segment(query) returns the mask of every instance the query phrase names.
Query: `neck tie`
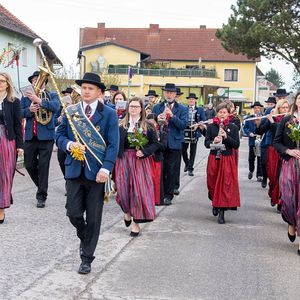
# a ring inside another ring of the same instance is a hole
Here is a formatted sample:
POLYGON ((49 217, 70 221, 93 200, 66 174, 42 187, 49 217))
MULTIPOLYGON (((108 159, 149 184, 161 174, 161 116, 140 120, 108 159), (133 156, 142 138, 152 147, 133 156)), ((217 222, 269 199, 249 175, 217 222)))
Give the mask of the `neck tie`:
POLYGON ((91 105, 87 105, 85 109, 85 113, 88 118, 90 118, 92 111, 91 107, 89 106, 91 105))

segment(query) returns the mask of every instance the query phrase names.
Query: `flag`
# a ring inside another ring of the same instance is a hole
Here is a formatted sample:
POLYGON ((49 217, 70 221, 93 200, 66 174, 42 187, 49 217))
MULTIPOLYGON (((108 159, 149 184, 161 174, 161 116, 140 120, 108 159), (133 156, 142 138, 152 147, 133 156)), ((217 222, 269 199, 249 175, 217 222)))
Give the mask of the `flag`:
POLYGON ((128 66, 128 81, 129 79, 130 81, 133 76, 133 71, 132 67, 128 66))
POLYGON ((199 106, 203 106, 204 104, 202 95, 200 95, 198 101, 197 105, 199 106))

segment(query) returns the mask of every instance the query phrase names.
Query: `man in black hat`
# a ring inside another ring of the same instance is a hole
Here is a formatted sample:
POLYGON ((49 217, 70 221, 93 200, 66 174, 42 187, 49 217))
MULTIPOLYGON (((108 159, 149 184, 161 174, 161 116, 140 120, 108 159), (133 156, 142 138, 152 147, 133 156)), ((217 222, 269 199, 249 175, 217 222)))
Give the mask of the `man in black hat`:
POLYGON ((112 102, 112 100, 115 94, 119 91, 119 87, 116 85, 111 85, 109 89, 110 95, 110 102, 112 102))
POLYGON ((157 104, 158 99, 159 95, 157 94, 155 90, 149 90, 147 94, 144 96, 148 98, 148 103, 147 103, 151 108, 151 109, 153 108, 155 104, 157 104))
POLYGON ((175 178, 174 173, 178 165, 178 161, 181 154, 182 143, 184 139, 184 129, 186 128, 188 121, 188 111, 186 107, 180 104, 175 101, 176 93, 176 89, 175 84, 171 83, 166 83, 164 89, 163 87, 164 102, 155 105, 152 112, 156 114, 159 122, 165 122, 168 128, 167 131, 167 146, 164 152, 163 172, 164 182, 164 205, 170 205, 172 200, 174 196, 174 190, 175 178))
POLYGON ((254 170, 255 168, 255 157, 257 157, 257 161, 256 174, 257 181, 261 182, 262 180, 261 160, 259 151, 258 150, 258 142, 259 140, 256 141, 257 136, 256 135, 256 131, 259 126, 260 122, 260 120, 259 119, 255 120, 247 121, 248 118, 258 117, 262 116, 262 112, 263 106, 260 102, 257 101, 250 107, 254 109, 253 110, 254 114, 249 116, 245 119, 243 128, 244 132, 248 137, 249 152, 248 159, 249 167, 248 180, 252 179, 254 170))
POLYGON ((281 88, 277 89, 276 93, 273 93, 273 94, 276 98, 276 102, 282 99, 287 99, 287 96, 291 93, 287 93, 286 90, 287 89, 279 89, 281 88))
POLYGON ((196 107, 196 101, 199 97, 196 97, 195 93, 190 93, 188 97, 185 98, 189 100, 188 107, 189 112, 188 119, 188 125, 185 131, 185 140, 182 147, 182 155, 185 165, 184 171, 187 171, 189 176, 194 176, 193 169, 194 171, 194 164, 197 148, 197 144, 198 140, 201 136, 200 130, 195 130, 191 126, 202 121, 206 121, 205 113, 202 107, 196 107), (187 154, 188 147, 190 147, 190 155, 187 154))
POLYGON ((81 274, 88 274, 91 270, 91 264, 94 259, 94 252, 96 248, 100 231, 105 184, 108 180, 116 159, 119 147, 119 133, 118 118, 116 112, 112 109, 98 100, 102 97, 105 90, 105 86, 98 75, 93 73, 85 73, 82 80, 76 80, 76 83, 81 86, 81 101, 74 105, 68 107, 66 111, 70 116, 76 131, 85 147, 76 141, 68 120, 65 114, 56 134, 56 142, 59 148, 67 153, 67 157, 65 161, 65 177, 67 181, 67 204, 66 202, 67 215, 70 221, 77 231, 77 235, 80 240, 80 256, 82 261, 78 271, 81 274), (70 154, 75 149, 80 150, 80 152, 85 153, 85 161, 83 162, 74 159, 70 154))
MULTIPOLYGON (((36 198, 37 202, 36 206, 39 208, 44 208, 47 198, 49 170, 55 135, 55 114, 59 111, 60 103, 57 94, 46 90, 45 87, 47 80, 41 85, 41 90, 37 96, 34 92, 26 92, 26 94, 21 97, 21 107, 22 117, 26 119, 25 132, 24 155, 24 163, 27 171, 37 188, 36 198)), ((40 73, 39 71, 35 71, 32 75, 28 77, 28 80, 34 88, 40 73)))

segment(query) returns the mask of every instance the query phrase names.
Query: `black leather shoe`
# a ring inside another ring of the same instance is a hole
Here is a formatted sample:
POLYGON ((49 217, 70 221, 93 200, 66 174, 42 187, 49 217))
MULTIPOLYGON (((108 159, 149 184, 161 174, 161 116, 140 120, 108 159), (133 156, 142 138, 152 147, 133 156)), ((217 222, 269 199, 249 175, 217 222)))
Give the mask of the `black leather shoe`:
POLYGON ((4 216, 2 220, 0 220, 0 224, 3 224, 5 219, 5 213, 4 216))
POLYGON ((43 200, 38 200, 37 202, 37 206, 36 204, 37 208, 44 208, 45 206, 45 201, 43 200))
POLYGON ((184 172, 187 172, 188 170, 188 166, 185 166, 184 168, 184 172))
POLYGON ((138 236, 140 232, 135 232, 131 231, 130 234, 131 237, 137 237, 138 236))
POLYGON ((224 214, 224 209, 219 209, 218 222, 220 224, 224 224, 225 223, 224 214))
POLYGON ((164 198, 162 206, 163 205, 164 205, 168 206, 172 204, 172 200, 168 198, 164 198))
POLYGON ((82 262, 78 270, 79 275, 80 274, 85 274, 83 275, 90 273, 91 271, 91 263, 87 262, 82 262))
POLYGON ((266 180, 262 180, 261 184, 262 188, 266 188, 267 184, 267 181, 266 180))
POLYGON ((290 235, 289 231, 288 233, 288 237, 291 243, 292 242, 293 243, 294 242, 296 238, 296 234, 294 235, 290 235))
POLYGON ((128 227, 130 226, 132 221, 130 219, 129 221, 125 219, 124 220, 125 226, 128 227))
POLYGON ((194 175, 193 171, 188 171, 188 175, 190 176, 194 176, 194 175))
POLYGON ((178 189, 174 189, 173 193, 175 194, 173 195, 179 195, 180 193, 180 192, 178 189))
POLYGON ((297 253, 300 257, 300 249, 299 250, 298 248, 297 253))
POLYGON ((249 172, 248 175, 248 179, 251 180, 253 176, 253 172, 249 172))
POLYGON ((214 216, 218 216, 219 212, 219 209, 215 207, 212 208, 212 213, 214 216))
POLYGON ((263 180, 264 179, 260 176, 257 177, 257 182, 262 182, 263 180))
POLYGON ((281 213, 282 205, 281 204, 277 204, 277 213, 281 213))
POLYGON ((270 201, 271 206, 274 207, 276 204, 272 202, 272 198, 270 201))

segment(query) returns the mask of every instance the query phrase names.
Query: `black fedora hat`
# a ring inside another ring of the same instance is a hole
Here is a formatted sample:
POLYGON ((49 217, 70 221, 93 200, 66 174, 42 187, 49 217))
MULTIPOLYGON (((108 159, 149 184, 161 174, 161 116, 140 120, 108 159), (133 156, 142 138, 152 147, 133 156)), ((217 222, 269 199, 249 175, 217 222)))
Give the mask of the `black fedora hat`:
POLYGON ((268 97, 268 99, 264 102, 268 103, 272 103, 276 104, 276 98, 271 96, 272 97, 268 97))
POLYGON ((146 97, 149 96, 153 96, 157 97, 160 95, 156 94, 156 91, 154 90, 149 90, 147 94, 145 95, 146 97))
POLYGON ((73 90, 71 87, 67 87, 65 90, 61 91, 62 94, 69 93, 71 94, 73 90))
POLYGON ((164 87, 161 89, 165 91, 176 92, 176 88, 175 84, 171 83, 166 83, 164 87))
MULTIPOLYGON (((34 71, 34 72, 30 77, 29 75, 28 80, 31 84, 32 83, 32 79, 35 77, 38 77, 40 73, 40 71, 34 71)), ((48 79, 47 78, 45 83, 47 84, 48 83, 48 79)))
POLYGON ((277 89, 276 93, 274 93, 272 94, 276 97, 280 97, 287 96, 291 93, 287 93, 286 90, 287 89, 277 89))
POLYGON ((101 89, 103 91, 104 91, 106 87, 105 87, 104 83, 101 82, 100 76, 94 73, 88 73, 90 72, 86 73, 85 73, 82 79, 76 80, 75 79, 76 85, 77 83, 80 87, 83 83, 87 83, 95 85, 101 89))
POLYGON ((183 94, 184 93, 180 91, 182 90, 178 87, 176 89, 176 95, 179 96, 183 94))
POLYGON ((251 104, 251 108, 254 108, 256 106, 264 107, 259 101, 255 101, 253 104, 252 106, 251 104))
POLYGON ((119 87, 116 85, 111 85, 109 89, 107 90, 114 91, 119 91, 119 87))
POLYGON ((193 99, 198 99, 198 98, 195 93, 189 93, 188 97, 186 97, 186 99, 195 98, 193 99))

